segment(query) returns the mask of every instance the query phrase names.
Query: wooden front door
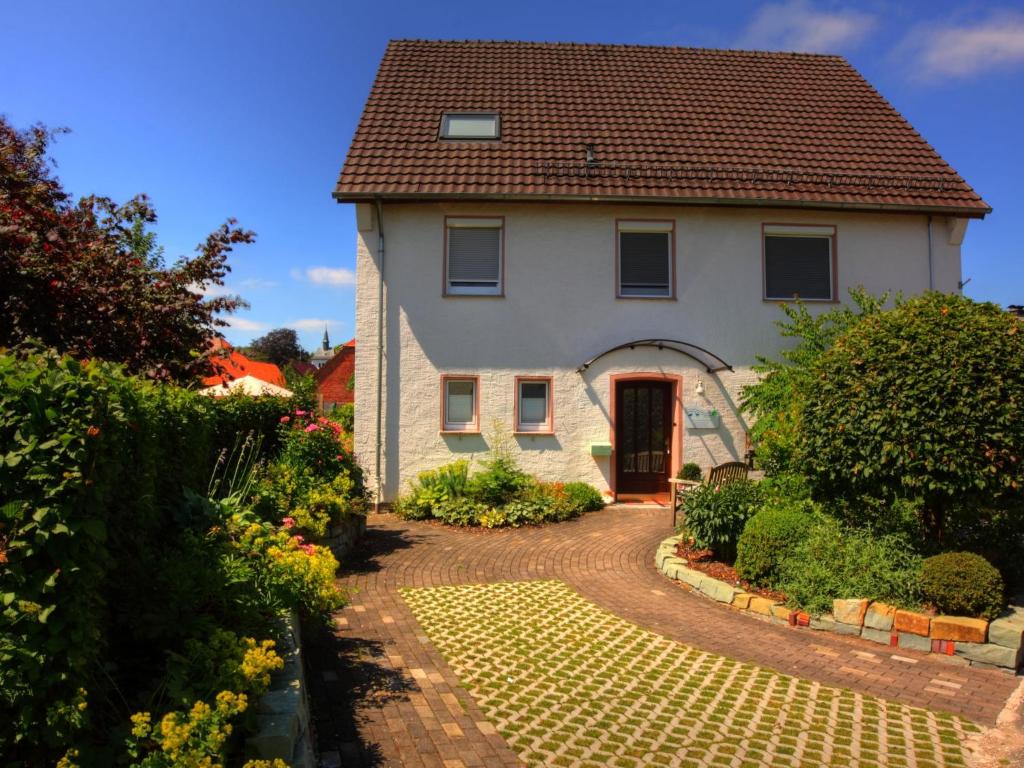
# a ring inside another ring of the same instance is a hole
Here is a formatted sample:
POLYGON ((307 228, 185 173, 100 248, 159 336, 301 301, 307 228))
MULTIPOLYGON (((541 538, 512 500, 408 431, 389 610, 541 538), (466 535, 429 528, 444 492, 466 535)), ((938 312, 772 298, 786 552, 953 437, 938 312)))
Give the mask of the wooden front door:
POLYGON ((668 480, 671 463, 670 450, 672 434, 672 382, 636 380, 617 382, 615 425, 616 493, 663 493, 668 491, 668 480))

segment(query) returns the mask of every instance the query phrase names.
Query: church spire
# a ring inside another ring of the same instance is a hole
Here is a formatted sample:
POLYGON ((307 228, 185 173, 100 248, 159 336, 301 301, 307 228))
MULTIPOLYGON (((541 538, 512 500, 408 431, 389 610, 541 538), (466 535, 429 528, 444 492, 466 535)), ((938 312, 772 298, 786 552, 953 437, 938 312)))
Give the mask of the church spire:
POLYGON ((322 348, 325 352, 330 350, 330 344, 327 326, 325 325, 324 335, 322 341, 322 348))

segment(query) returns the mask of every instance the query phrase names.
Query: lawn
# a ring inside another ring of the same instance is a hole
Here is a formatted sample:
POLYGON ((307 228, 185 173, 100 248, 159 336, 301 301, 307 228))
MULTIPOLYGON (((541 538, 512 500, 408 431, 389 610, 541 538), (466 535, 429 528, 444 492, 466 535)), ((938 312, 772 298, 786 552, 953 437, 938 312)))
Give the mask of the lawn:
POLYGON ((559 581, 533 581, 402 590, 420 625, 512 749, 529 765, 594 766, 672 765, 677 766, 966 766, 962 740, 978 727, 964 719, 822 685, 694 649, 638 627, 599 608, 559 581))

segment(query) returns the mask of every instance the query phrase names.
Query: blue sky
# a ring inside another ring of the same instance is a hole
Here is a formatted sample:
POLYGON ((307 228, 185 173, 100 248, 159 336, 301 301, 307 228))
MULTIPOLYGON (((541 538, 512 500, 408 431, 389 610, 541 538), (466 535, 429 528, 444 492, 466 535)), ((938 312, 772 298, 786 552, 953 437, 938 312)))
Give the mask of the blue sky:
POLYGON ((827 2, 816 0, 769 2, 522 2, 497 4, 411 0, 373 2, 178 0, 171 2, 3 2, 0 37, 5 72, 0 81, 0 110, 19 128, 38 121, 73 129, 55 147, 59 176, 74 195, 101 193, 122 200, 142 191, 151 195, 160 216, 156 231, 170 258, 187 253, 229 215, 258 233, 257 243, 234 252, 229 286, 253 305, 234 319, 228 338, 240 344, 273 327, 296 327, 305 346, 314 347, 327 323, 334 341, 345 341, 353 332, 354 211, 329 197, 386 42, 393 38, 559 40, 833 52, 845 55, 994 207, 994 215, 970 225, 963 251, 968 295, 1005 304, 1024 302, 1020 224, 1024 221, 1024 152, 1020 126, 1024 121, 1024 9, 1019 2, 827 2))

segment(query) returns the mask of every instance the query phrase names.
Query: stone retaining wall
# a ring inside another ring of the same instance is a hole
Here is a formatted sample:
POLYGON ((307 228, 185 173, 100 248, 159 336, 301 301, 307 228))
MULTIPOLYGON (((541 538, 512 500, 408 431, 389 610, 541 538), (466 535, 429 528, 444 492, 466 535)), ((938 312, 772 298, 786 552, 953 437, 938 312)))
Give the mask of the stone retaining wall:
POLYGON ((321 543, 330 548, 332 552, 339 561, 343 559, 365 532, 366 524, 366 516, 362 514, 351 514, 343 517, 341 521, 332 525, 325 538, 321 543))
POLYGON ((682 534, 663 540, 655 554, 655 564, 664 575, 685 584, 702 595, 766 621, 861 637, 883 645, 942 655, 963 664, 996 668, 1015 673, 1024 659, 1024 608, 1014 607, 994 621, 954 616, 930 616, 863 599, 835 600, 832 614, 813 616, 787 608, 784 604, 752 594, 687 566, 687 561, 676 554, 682 534))
POLYGON ((310 724, 310 709, 304 676, 300 628, 297 614, 293 613, 283 621, 283 639, 276 650, 284 661, 283 669, 273 674, 270 688, 260 699, 257 705, 257 733, 246 739, 245 754, 247 759, 282 759, 292 768, 316 768, 317 763, 310 724))

